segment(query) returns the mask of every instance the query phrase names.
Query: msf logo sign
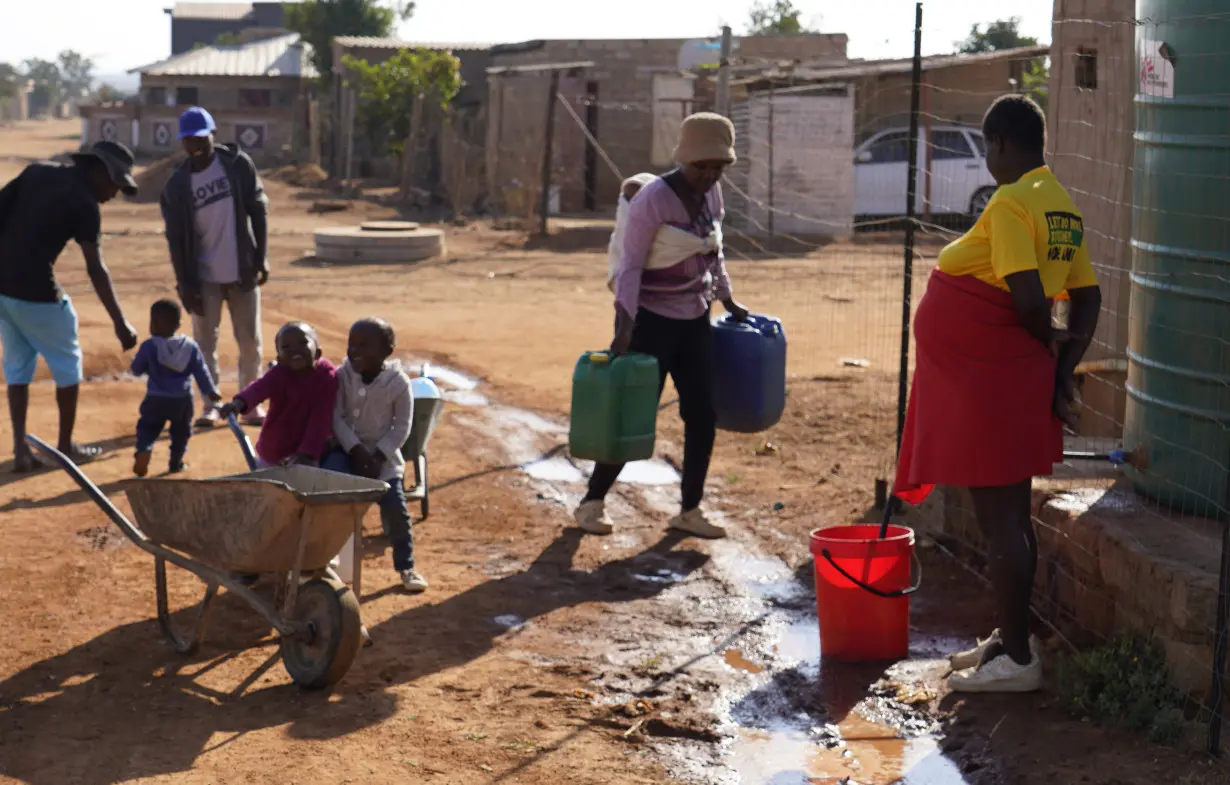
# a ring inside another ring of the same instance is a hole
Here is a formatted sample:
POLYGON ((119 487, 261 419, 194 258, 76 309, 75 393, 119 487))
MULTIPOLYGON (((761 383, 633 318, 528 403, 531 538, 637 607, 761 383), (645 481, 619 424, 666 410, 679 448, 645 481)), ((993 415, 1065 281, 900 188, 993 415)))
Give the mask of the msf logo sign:
POLYGON ((1174 79, 1176 58, 1168 45, 1162 42, 1144 40, 1142 44, 1139 75, 1139 92, 1144 95, 1169 98, 1174 96, 1174 79))

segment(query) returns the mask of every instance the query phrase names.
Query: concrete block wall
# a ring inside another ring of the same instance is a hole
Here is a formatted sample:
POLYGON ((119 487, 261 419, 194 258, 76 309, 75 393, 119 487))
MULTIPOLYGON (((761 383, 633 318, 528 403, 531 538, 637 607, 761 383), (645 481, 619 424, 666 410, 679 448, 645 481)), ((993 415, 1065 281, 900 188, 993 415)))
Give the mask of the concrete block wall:
MULTIPOLYGON (((138 154, 157 158, 180 154, 181 146, 177 136, 177 127, 180 108, 119 104, 81 107, 83 143, 89 144, 107 137, 104 130, 114 130, 114 139, 130 147, 138 154)), ((285 110, 252 110, 220 109, 211 111, 218 126, 216 137, 219 142, 238 142, 259 166, 270 165, 278 161, 284 146, 306 140, 306 130, 293 112, 285 110), (255 124, 264 129, 264 138, 259 147, 247 146, 239 138, 238 129, 255 124)))
MULTIPOLYGON (((1135 123, 1133 100, 1137 87, 1135 48, 1135 0, 1055 0, 1048 114, 1050 164, 1084 213, 1087 243, 1103 289, 1103 310, 1095 339, 1087 359, 1124 357, 1128 338, 1133 142, 1135 123), (1096 87, 1089 89, 1076 84, 1076 65, 1080 52, 1096 54, 1096 87)), ((1081 428, 1082 435, 1117 438, 1121 435, 1126 400, 1123 376, 1105 375, 1088 379, 1082 392, 1085 405, 1081 428)))
MULTIPOLYGON (((597 83, 596 99, 599 106, 597 139, 624 177, 640 171, 657 171, 652 162, 653 132, 653 74, 677 73, 678 54, 684 39, 635 39, 631 40, 555 40, 495 47, 491 52, 491 67, 589 61, 597 64, 579 76, 578 81, 597 83)), ((488 170, 490 186, 498 204, 500 191, 510 179, 509 169, 526 169, 526 161, 541 160, 545 122, 545 97, 548 87, 549 75, 518 75, 494 76, 489 82, 488 170)), ((846 43, 845 35, 740 38, 739 56, 777 59, 845 59, 846 43)), ((618 195, 619 178, 599 159, 596 188, 598 209, 613 209, 618 195)), ((570 172, 584 171, 584 144, 555 156, 556 165, 570 172)), ((561 191, 561 207, 564 212, 576 212, 583 208, 584 189, 571 183, 561 191)), ((571 133, 577 123, 561 109, 557 114, 556 127, 557 139, 571 133)))
POLYGON ((750 202, 732 189, 727 194, 728 224, 751 236, 846 237, 852 234, 854 173, 851 151, 853 144, 853 96, 847 91, 832 95, 791 94, 772 96, 762 93, 731 109, 738 132, 747 136, 738 146, 742 159, 730 172, 731 181, 749 195, 750 202))

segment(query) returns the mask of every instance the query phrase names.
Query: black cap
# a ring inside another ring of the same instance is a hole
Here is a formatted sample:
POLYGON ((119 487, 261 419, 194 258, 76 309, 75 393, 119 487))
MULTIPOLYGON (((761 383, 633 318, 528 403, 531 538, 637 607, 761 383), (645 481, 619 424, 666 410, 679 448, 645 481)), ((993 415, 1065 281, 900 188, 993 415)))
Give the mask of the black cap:
POLYGON ((111 179, 125 195, 132 196, 137 194, 138 188, 132 174, 135 163, 135 159, 131 151, 123 144, 111 141, 100 141, 93 144, 90 150, 72 155, 73 159, 78 162, 91 158, 95 158, 103 163, 109 174, 111 179))

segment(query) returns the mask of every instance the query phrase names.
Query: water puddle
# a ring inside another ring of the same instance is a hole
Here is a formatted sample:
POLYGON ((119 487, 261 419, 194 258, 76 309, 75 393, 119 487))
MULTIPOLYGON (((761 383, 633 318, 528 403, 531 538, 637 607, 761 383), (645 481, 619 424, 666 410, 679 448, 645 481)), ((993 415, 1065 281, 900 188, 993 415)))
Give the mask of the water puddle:
POLYGON ((728 575, 736 578, 742 587, 755 597, 762 600, 785 600, 795 598, 800 592, 800 588, 794 578, 793 572, 779 559, 748 553, 744 545, 725 542, 714 547, 714 558, 728 575))
POLYGON ((621 473, 619 481, 639 485, 652 486, 677 484, 680 480, 680 475, 671 465, 659 460, 643 460, 627 464, 621 473))
POLYGON ((778 785, 964 785, 966 781, 955 763, 943 756, 937 739, 931 735, 903 739, 895 729, 852 714, 836 725, 807 728, 782 725, 765 729, 741 729, 731 745, 730 764, 739 774, 739 782, 778 785))
POLYGON ((818 672, 820 656, 818 625, 814 619, 803 619, 789 623, 784 626, 772 648, 779 661, 793 665, 805 665, 809 671, 818 672))
POLYGON ((725 651, 723 657, 726 664, 732 668, 748 673, 757 674, 764 672, 765 667, 757 664, 748 659, 740 650, 731 648, 725 651))
MULTIPOLYGON (((574 486, 583 485, 592 471, 592 462, 575 462, 565 454, 558 454, 567 448, 568 426, 526 410, 494 404, 478 389, 479 381, 449 367, 424 363, 425 374, 442 386, 441 396, 447 401, 469 409, 479 410, 474 417, 467 416, 464 422, 484 432, 500 445, 506 459, 517 466, 531 478, 544 483, 574 486)), ((652 459, 628 463, 620 476, 620 482, 644 486, 662 486, 678 484, 681 476, 672 466, 661 460, 652 459)))
POLYGON ((586 475, 568 459, 560 457, 553 457, 545 460, 533 461, 519 467, 532 478, 546 482, 557 482, 575 484, 583 483, 586 475))
POLYGON ((496 624, 510 630, 523 628, 526 623, 524 619, 514 614, 504 614, 495 617, 491 620, 496 624))
POLYGON ((479 381, 461 372, 443 365, 432 363, 421 363, 421 375, 459 391, 471 391, 476 389, 479 381))
POLYGON ((441 396, 445 401, 469 408, 481 408, 489 405, 490 401, 486 396, 478 392, 463 390, 443 390, 441 396))
MULTIPOLYGON (((724 729, 725 739, 718 745, 680 743, 675 752, 659 747, 691 781, 728 785, 964 785, 958 766, 941 754, 934 718, 908 704, 926 702, 902 695, 925 681, 909 662, 889 671, 844 670, 821 664, 817 622, 792 569, 780 559, 759 555, 752 542, 726 540, 710 544, 707 574, 724 584, 717 592, 666 558, 641 558, 626 573, 639 584, 661 586, 660 601, 680 603, 696 619, 711 623, 695 640, 680 639, 678 627, 671 626, 670 641, 679 652, 705 652, 692 661, 719 684, 710 708, 724 729), (732 636, 715 651, 712 631, 725 628, 732 636)), ((476 379, 453 369, 433 364, 425 372, 441 385, 445 399, 468 409, 456 419, 490 441, 493 465, 518 469, 536 486, 538 498, 557 497, 569 505, 577 502, 593 464, 571 459, 567 453, 568 424, 487 400, 476 379)), ((657 459, 630 463, 620 476, 621 483, 640 487, 639 496, 652 507, 676 505, 659 487, 676 485, 681 477, 672 465, 657 459)), ((646 654, 645 630, 637 629, 629 638, 626 654, 602 653, 605 662, 650 672, 661 670, 670 661, 658 653, 646 654)), ((491 621, 508 632, 524 629, 527 621, 513 614, 502 614, 491 621)), ((640 545, 634 540, 603 545, 630 548, 640 545)), ((948 642, 934 641, 923 648, 944 647, 948 642)))

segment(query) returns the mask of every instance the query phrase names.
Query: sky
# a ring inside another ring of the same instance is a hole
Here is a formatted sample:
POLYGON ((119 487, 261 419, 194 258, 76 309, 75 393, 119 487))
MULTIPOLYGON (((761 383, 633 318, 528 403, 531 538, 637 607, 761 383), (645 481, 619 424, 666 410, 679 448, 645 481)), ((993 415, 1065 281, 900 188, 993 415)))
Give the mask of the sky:
MULTIPOLYGON (((407 40, 494 43, 549 38, 691 38, 713 35, 724 22, 740 34, 753 0, 612 0, 582 3, 559 0, 419 0, 414 17, 399 27, 398 34, 407 40)), ((169 55, 170 21, 163 11, 173 0, 109 0, 101 5, 95 0, 6 0, 5 24, 0 25, 0 62, 18 63, 34 56, 51 60, 62 49, 74 49, 94 59, 98 75, 118 74, 169 55)), ((794 0, 807 24, 823 32, 845 32, 849 37, 849 56, 869 58, 908 57, 913 47, 914 2, 910 0, 794 0)), ((965 37, 971 25, 1016 16, 1022 19, 1022 32, 1049 43, 1052 0, 928 0, 924 3, 923 54, 952 52, 953 42, 965 37)))

